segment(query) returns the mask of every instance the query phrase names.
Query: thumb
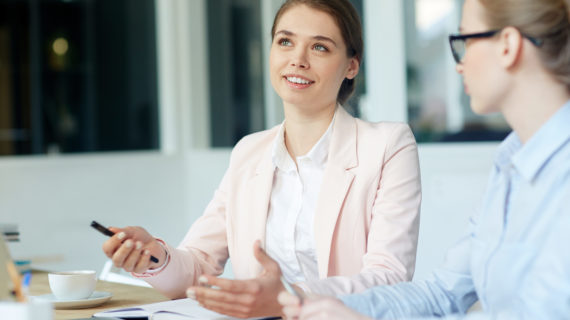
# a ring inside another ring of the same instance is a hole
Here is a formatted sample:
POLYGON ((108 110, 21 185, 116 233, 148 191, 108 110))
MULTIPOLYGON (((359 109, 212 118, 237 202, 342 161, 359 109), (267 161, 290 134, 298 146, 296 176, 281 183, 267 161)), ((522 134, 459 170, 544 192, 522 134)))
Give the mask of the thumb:
POLYGON ((256 240, 254 244, 254 255, 257 260, 267 272, 276 273, 281 273, 279 266, 276 261, 271 258, 261 247, 261 242, 260 240, 256 240))
POLYGON ((108 229, 115 233, 117 233, 123 231, 123 229, 117 227, 113 227, 111 226, 109 227, 108 228, 108 229))

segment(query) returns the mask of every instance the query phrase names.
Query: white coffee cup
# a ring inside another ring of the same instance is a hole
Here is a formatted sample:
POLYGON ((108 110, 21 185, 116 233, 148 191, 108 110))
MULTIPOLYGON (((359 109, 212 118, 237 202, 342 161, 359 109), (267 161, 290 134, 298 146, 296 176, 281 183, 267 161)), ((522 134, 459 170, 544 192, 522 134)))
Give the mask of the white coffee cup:
POLYGON ((73 271, 49 273, 48 276, 49 284, 52 292, 58 300, 78 300, 90 297, 95 288, 96 282, 96 272, 91 270, 82 270, 80 271, 73 271))

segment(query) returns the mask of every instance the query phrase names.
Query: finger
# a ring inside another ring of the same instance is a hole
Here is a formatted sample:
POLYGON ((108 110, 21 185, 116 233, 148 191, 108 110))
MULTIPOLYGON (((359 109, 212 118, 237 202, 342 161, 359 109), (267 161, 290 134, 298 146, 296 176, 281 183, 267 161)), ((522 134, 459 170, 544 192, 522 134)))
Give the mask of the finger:
POLYGON ((301 312, 301 307, 299 306, 294 306, 290 305, 292 306, 285 306, 282 310, 282 311, 285 316, 287 320, 298 319, 301 312))
POLYGON ((110 239, 103 243, 102 248, 103 251, 107 257, 112 259, 112 258, 114 254, 121 245, 121 242, 114 241, 110 239))
POLYGON ((202 302, 210 301, 214 301, 231 304, 238 304, 247 306, 251 305, 256 301, 252 295, 245 293, 234 293, 221 290, 217 289, 201 287, 191 287, 194 291, 195 296, 197 301, 202 302))
MULTIPOLYGON (((135 241, 137 242, 133 242, 134 249, 131 251, 125 260, 123 264, 123 266, 124 270, 128 272, 132 272, 140 259, 141 259, 142 253, 142 243, 139 241, 135 241)), ((133 241, 131 240, 127 240, 131 242, 133 241)))
POLYGON ((115 227, 108 227, 108 229, 112 231, 112 232, 116 234, 122 231, 125 231, 121 228, 115 227))
POLYGON ((128 226, 123 228, 109 227, 110 230, 114 232, 117 237, 124 242, 128 238, 145 243, 149 241, 152 237, 144 228, 132 226, 128 226), (123 236, 119 235, 124 232, 123 236))
POLYGON ((150 269, 151 264, 150 257, 150 251, 147 249, 143 249, 141 256, 141 259, 139 259, 133 271, 133 272, 138 273, 143 273, 150 269))
POLYGON ((107 257, 112 258, 115 252, 127 238, 127 234, 123 231, 121 231, 122 229, 117 228, 113 228, 112 231, 116 233, 106 241, 104 242, 102 247, 104 252, 107 256, 107 257))
POLYGON ((278 302, 283 306, 300 306, 300 299, 286 291, 281 291, 278 296, 278 302))
POLYGON ((245 297, 241 295, 228 293, 215 289, 200 287, 192 287, 187 290, 187 295, 188 297, 197 301, 206 308, 213 310, 222 310, 224 314, 233 313, 240 313, 244 314, 251 310, 252 305, 255 301, 250 297, 245 297))
POLYGON ((261 242, 260 240, 256 240, 254 244, 254 255, 257 260, 263 267, 266 271, 272 272, 276 272, 281 273, 278 263, 266 254, 265 249, 264 251, 261 247, 261 242))
POLYGON ((131 252, 134 248, 133 245, 133 241, 130 239, 128 239, 116 250, 112 257, 113 262, 116 267, 121 268, 122 268, 126 260, 131 252))
POLYGON ((310 299, 305 303, 300 311, 299 317, 302 319, 327 319, 333 317, 333 315, 338 316, 345 307, 340 301, 334 298, 326 297, 316 298, 310 299))
POLYGON ((256 282, 252 280, 236 280, 220 278, 208 275, 201 275, 199 281, 202 283, 207 284, 213 286, 218 286, 221 291, 225 291, 233 293, 258 293, 261 289, 260 285, 256 282))

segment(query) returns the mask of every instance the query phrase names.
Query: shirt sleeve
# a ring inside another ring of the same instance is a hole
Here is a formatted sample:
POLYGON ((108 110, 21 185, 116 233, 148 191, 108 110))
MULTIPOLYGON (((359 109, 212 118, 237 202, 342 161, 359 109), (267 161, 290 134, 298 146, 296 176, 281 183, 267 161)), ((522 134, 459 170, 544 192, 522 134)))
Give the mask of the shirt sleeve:
POLYGON ((447 252, 443 266, 434 271, 428 279, 423 281, 400 283, 395 285, 374 287, 360 294, 344 296, 340 299, 349 307, 372 318, 379 318, 396 319, 427 316, 441 317, 458 313, 463 314, 477 301, 477 297, 471 275, 470 264, 471 237, 475 222, 472 217, 467 233, 447 252))
POLYGON ((437 319, 490 320, 541 319, 558 320, 567 319, 570 314, 570 256, 567 251, 567 245, 570 241, 570 207, 568 201, 570 194, 569 189, 554 203, 544 203, 544 215, 550 216, 548 232, 538 250, 538 254, 525 275, 521 277, 522 285, 515 297, 500 307, 492 310, 465 314, 466 309, 477 299, 465 265, 461 268, 460 260, 465 258, 465 253, 470 249, 466 238, 459 242, 448 254, 447 262, 444 267, 435 272, 430 280, 416 283, 405 283, 394 286, 376 287, 360 295, 345 296, 342 300, 346 305, 362 313, 375 318, 408 319, 437 319))
POLYGON ((570 208, 568 201, 570 194, 570 190, 563 196, 557 198, 557 203, 544 203, 543 215, 552 217, 549 221, 549 232, 545 235, 545 242, 537 249, 539 253, 533 263, 529 268, 527 274, 522 277, 523 284, 514 299, 497 310, 488 310, 484 312, 465 315, 456 315, 454 319, 477 320, 523 320, 542 319, 557 320, 568 319, 570 314, 570 256, 566 247, 570 241, 570 208))
POLYGON ((361 292, 371 287, 411 280, 414 272, 419 224, 419 216, 421 200, 421 187, 419 163, 417 147, 413 134, 407 125, 398 125, 392 130, 389 144, 385 149, 384 162, 380 167, 379 181, 373 204, 369 231, 367 237, 367 248, 363 260, 363 266, 358 274, 350 276, 336 276, 318 280, 304 282, 299 284, 305 291, 322 295, 336 296, 342 294, 361 292))

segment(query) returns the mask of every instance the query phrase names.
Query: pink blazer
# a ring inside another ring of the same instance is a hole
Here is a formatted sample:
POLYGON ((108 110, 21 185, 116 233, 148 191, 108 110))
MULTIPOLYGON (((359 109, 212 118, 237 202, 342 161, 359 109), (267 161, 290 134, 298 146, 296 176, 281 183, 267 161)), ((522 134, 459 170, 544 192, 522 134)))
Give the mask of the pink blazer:
MULTIPOLYGON (((315 241, 320 279, 299 284, 307 291, 327 295, 334 295, 358 292, 373 286, 411 280, 415 266, 421 196, 420 175, 417 148, 413 134, 407 125, 398 123, 370 123, 356 119, 340 108, 334 121, 329 154, 315 213, 315 241)), ((264 243, 271 190, 275 170, 271 157, 272 144, 279 127, 246 136, 233 149, 228 169, 205 212, 192 226, 177 249, 167 245, 170 256, 168 264, 158 273, 138 275, 170 298, 184 297, 187 288, 197 283, 198 277, 203 273, 218 275, 222 273, 226 262, 230 257, 235 279, 253 278, 260 274, 262 268, 253 255, 253 244, 258 238, 264 243)))

